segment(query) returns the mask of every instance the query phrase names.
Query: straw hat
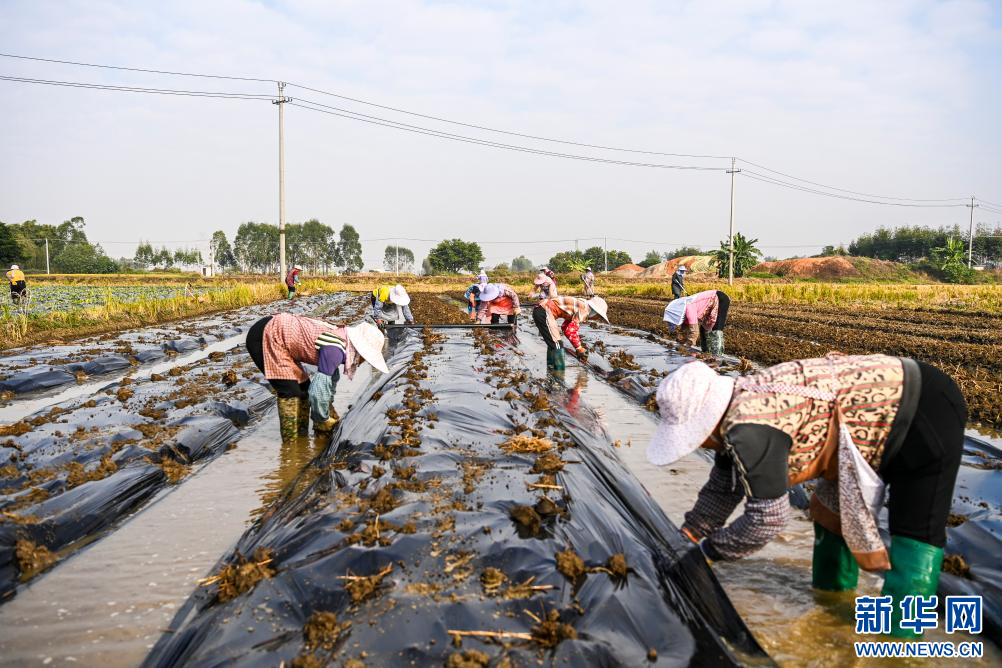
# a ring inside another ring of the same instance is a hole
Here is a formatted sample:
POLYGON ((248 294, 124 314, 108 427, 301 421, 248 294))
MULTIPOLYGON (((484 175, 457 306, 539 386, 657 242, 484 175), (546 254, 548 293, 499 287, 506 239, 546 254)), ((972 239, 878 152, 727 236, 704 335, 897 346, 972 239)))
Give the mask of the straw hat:
POLYGON ((347 327, 347 335, 352 345, 365 361, 369 362, 374 368, 383 373, 388 373, 388 368, 382 354, 382 350, 385 340, 383 333, 375 326, 367 322, 364 322, 347 327))
POLYGON ((608 308, 606 301, 600 297, 596 296, 586 300, 586 302, 592 310, 608 323, 609 321, 607 316, 608 308))
POLYGON ((411 299, 402 285, 398 284, 389 290, 389 298, 392 303, 399 306, 406 306, 410 304, 411 299))
POLYGON ((719 374, 703 362, 695 361, 686 364, 669 374, 659 385, 656 395, 661 421, 646 451, 647 458, 653 464, 660 466, 670 464, 698 448, 713 432, 729 406, 734 389, 735 379, 719 374))

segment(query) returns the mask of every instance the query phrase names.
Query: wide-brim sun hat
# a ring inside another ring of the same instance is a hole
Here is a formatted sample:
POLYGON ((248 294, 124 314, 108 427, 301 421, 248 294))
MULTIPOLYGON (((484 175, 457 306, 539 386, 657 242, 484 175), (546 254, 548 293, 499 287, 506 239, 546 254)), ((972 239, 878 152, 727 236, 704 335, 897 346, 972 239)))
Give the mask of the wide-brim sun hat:
POLYGON ((687 269, 685 265, 679 265, 679 268, 678 266, 677 271, 683 273, 687 272, 687 269))
POLYGON ((681 325, 685 316, 685 310, 687 306, 691 301, 691 296, 672 300, 666 307, 663 314, 663 321, 667 323, 671 327, 677 327, 681 325))
POLYGON ((493 300, 500 296, 501 290, 498 285, 489 283, 482 286, 480 292, 480 301, 484 302, 488 302, 493 300))
POLYGON ((700 360, 685 364, 671 373, 659 384, 656 394, 661 420, 646 452, 647 459, 654 465, 662 466, 670 464, 697 449, 713 432, 728 408, 733 394, 735 382, 733 378, 721 375, 700 360))
POLYGON ((608 306, 606 302, 603 298, 597 296, 586 300, 586 302, 592 310, 608 323, 609 321, 607 316, 608 310, 608 306))
POLYGON ((398 284, 390 289, 389 294, 390 303, 400 306, 408 306, 411 300, 408 294, 403 286, 398 284))
POLYGON ((346 327, 348 338, 358 354, 380 372, 387 373, 388 367, 382 353, 382 349, 385 342, 385 336, 376 326, 365 322, 346 327))
POLYGON ((18 270, 19 268, 19 266, 15 264, 12 264, 10 268, 10 270, 18 270))

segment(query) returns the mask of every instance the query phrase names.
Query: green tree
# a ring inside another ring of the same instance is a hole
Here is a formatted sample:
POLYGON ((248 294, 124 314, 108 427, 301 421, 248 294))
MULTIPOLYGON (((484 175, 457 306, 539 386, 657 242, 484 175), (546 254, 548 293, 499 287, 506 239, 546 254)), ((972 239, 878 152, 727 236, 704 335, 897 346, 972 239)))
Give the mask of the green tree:
POLYGON ((236 266, 236 260, 234 256, 232 247, 226 236, 225 231, 218 230, 213 233, 210 243, 215 264, 221 271, 236 266))
POLYGON ((933 261, 943 273, 946 280, 952 283, 969 283, 974 281, 974 270, 966 265, 967 248, 961 239, 949 237, 943 246, 933 249, 933 261))
POLYGON ((667 261, 679 257, 696 256, 705 254, 699 247, 683 246, 671 251, 663 254, 663 259, 667 261))
POLYGON ((156 253, 150 243, 141 241, 137 248, 133 259, 136 265, 143 268, 147 268, 153 265, 156 259, 156 253))
POLYGON ((234 239, 233 250, 236 259, 241 269, 251 272, 264 273, 277 273, 279 261, 279 235, 278 226, 250 221, 240 225, 234 239))
POLYGON ((547 266, 556 273, 566 273, 574 271, 576 266, 587 262, 584 254, 576 250, 574 251, 563 251, 556 254, 549 259, 547 266))
MULTIPOLYGON (((762 254, 755 245, 759 239, 748 239, 739 232, 734 234, 734 277, 741 277, 752 267, 759 263, 762 254)), ((720 245, 720 249, 714 252, 711 263, 716 265, 718 269, 718 276, 726 278, 729 274, 730 254, 728 241, 724 239, 720 245)))
POLYGON ((97 274, 114 273, 119 270, 117 263, 106 255, 100 245, 94 245, 84 242, 68 243, 52 261, 54 270, 60 273, 83 274, 97 274))
POLYGON ((502 276, 506 276, 512 273, 511 268, 508 263, 502 262, 493 267, 491 270, 491 274, 502 276))
POLYGON ((13 230, 5 224, 0 223, 0 264, 4 269, 14 263, 20 263, 22 260, 21 247, 13 230))
POLYGON ((429 252, 428 259, 431 267, 435 273, 458 273, 464 271, 474 272, 479 269, 484 259, 481 247, 475 242, 467 242, 460 239, 443 240, 429 252))
POLYGON ((413 272, 415 259, 413 251, 407 248, 400 246, 389 245, 385 247, 384 256, 384 269, 388 272, 401 272, 408 273, 413 272))
POLYGON ((825 245, 818 257, 823 257, 844 256, 848 255, 848 252, 843 245, 836 246, 832 245, 825 245))
POLYGON ((662 254, 655 250, 650 250, 646 255, 643 260, 637 262, 638 265, 646 268, 658 264, 662 261, 662 254))
POLYGON ((604 248, 597 246, 593 246, 584 251, 585 260, 586 264, 596 271, 611 270, 623 265, 632 263, 631 256, 627 252, 615 249, 608 249, 607 255, 604 248), (606 257, 607 259, 607 268, 606 266, 606 257))
POLYGON ((359 234, 352 225, 345 224, 340 231, 339 236, 338 249, 341 262, 344 267, 346 273, 354 273, 359 271, 363 268, 362 251, 362 247, 359 234))
POLYGON ((534 271, 535 265, 527 258, 524 255, 514 258, 511 264, 511 271, 514 273, 526 273, 534 271))

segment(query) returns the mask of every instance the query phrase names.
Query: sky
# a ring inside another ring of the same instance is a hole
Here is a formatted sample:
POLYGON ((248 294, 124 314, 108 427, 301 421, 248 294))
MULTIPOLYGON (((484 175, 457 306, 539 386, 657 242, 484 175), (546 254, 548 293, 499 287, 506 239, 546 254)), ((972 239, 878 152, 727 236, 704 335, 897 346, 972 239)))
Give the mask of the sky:
MULTIPOLYGON (((1002 3, 972 0, 665 2, 445 2, 350 0, 116 2, 105 0, 52 2, 0 1, 0 52, 51 59, 264 79, 245 81, 138 73, 0 58, 0 76, 275 96, 275 79, 399 109, 523 134, 652 152, 718 156, 702 158, 611 151, 500 134, 400 113, 289 85, 285 110, 287 221, 318 219, 336 228, 350 222, 362 235, 366 268, 380 268, 387 239, 398 239, 421 259, 436 239, 457 237, 482 242, 488 267, 523 254, 540 264, 557 251, 606 243, 634 255, 686 245, 714 248, 728 233, 732 155, 743 171, 735 176, 734 225, 771 256, 808 255, 882 226, 968 224, 969 208, 885 206, 821 196, 754 180, 756 174, 791 180, 742 161, 843 190, 914 199, 977 197, 1002 204, 1002 3), (310 102, 482 140, 577 156, 660 165, 654 168, 572 159, 442 139, 322 113, 310 102)), ((232 236, 242 221, 278 222, 278 106, 268 101, 127 93, 0 81, 0 221, 56 223, 83 215, 88 235, 114 257, 131 256, 139 239, 171 247, 202 246, 217 228, 232 236)), ((978 207, 974 222, 1002 224, 1002 215, 978 207)))

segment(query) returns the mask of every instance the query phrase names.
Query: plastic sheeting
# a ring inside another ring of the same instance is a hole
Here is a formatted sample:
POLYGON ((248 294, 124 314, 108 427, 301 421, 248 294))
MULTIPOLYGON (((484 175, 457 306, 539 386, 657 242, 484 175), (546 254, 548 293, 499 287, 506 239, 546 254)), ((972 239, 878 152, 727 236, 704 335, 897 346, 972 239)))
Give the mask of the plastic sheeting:
POLYGON ((577 633, 548 650, 522 638, 506 639, 503 646, 466 637, 461 647, 525 665, 543 658, 559 666, 772 664, 734 610, 698 550, 686 541, 616 456, 592 412, 560 387, 545 393, 505 350, 490 355, 491 345, 473 341, 469 333, 450 333, 442 343, 423 343, 419 332, 402 333, 389 361, 391 372, 375 380, 344 418, 328 449, 310 466, 311 484, 275 503, 220 564, 220 568, 242 558, 260 559, 276 572, 234 598, 221 603, 217 584, 200 588, 183 607, 144 665, 149 666, 274 666, 304 655, 304 626, 315 612, 335 612, 339 624, 349 623, 326 649, 314 649, 319 660, 365 656, 366 665, 441 665, 456 651, 449 630, 527 633, 552 610, 577 633), (527 487, 545 480, 530 471, 542 467, 536 456, 501 449, 514 432, 543 436, 560 445, 564 468, 555 474, 556 489, 527 487), (572 579, 558 571, 557 553, 571 548, 591 570, 572 579), (372 595, 354 602, 348 588, 354 578, 386 573, 372 595), (549 506, 533 536, 532 523, 518 524, 511 517, 545 497, 549 506), (597 569, 618 553, 624 555, 630 571, 624 580, 597 569), (492 597, 481 581, 495 567, 508 579, 492 597), (509 596, 513 585, 540 586, 528 599, 509 596), (417 363, 411 359, 425 344, 432 347, 417 363))

